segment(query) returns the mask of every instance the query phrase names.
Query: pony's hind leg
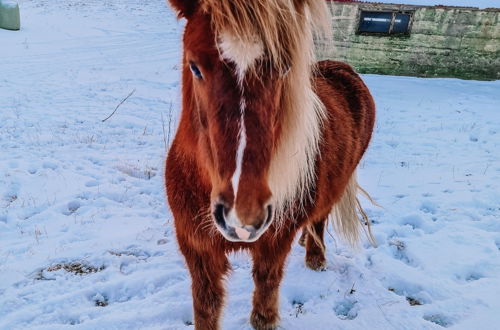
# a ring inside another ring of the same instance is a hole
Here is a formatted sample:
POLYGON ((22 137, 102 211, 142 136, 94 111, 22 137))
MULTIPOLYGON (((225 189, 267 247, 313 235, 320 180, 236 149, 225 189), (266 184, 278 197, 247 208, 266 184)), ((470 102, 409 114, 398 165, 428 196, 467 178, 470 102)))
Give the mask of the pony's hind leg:
POLYGON ((305 241, 306 255, 305 260, 307 267, 313 270, 321 270, 325 268, 326 264, 325 251, 324 236, 324 232, 327 219, 324 219, 320 221, 307 226, 304 230, 305 234, 307 232, 305 241))
POLYGON ((225 292, 222 281, 224 276, 228 271, 230 267, 226 256, 223 251, 200 252, 193 249, 189 249, 180 245, 190 272, 192 280, 192 290, 194 313, 195 329, 200 330, 213 330, 220 329, 220 319, 223 306, 225 292))
POLYGON ((285 235, 273 238, 264 242, 260 242, 256 247, 252 249, 253 265, 253 276, 255 287, 253 298, 253 308, 250 321, 252 326, 258 330, 270 330, 278 328, 279 318, 279 288, 283 275, 285 260, 291 248, 294 236, 291 232, 285 235))

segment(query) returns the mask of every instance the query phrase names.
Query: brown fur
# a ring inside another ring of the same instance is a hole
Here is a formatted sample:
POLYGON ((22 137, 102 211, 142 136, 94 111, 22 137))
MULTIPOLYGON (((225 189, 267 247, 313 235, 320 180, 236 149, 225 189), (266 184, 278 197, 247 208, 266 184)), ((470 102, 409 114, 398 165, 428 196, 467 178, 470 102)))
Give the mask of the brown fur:
POLYGON ((306 263, 310 268, 321 269, 325 264, 323 236, 326 220, 336 204, 339 217, 334 224, 349 241, 356 241, 361 222, 356 216, 356 192, 355 170, 369 143, 374 122, 374 103, 367 88, 352 68, 342 63, 329 61, 320 62, 314 67, 312 61, 312 25, 310 16, 325 4, 320 0, 219 0, 170 0, 175 9, 188 19, 184 36, 184 51, 182 67, 182 114, 178 130, 168 155, 165 175, 168 200, 174 216, 177 239, 191 274, 196 329, 218 329, 224 300, 223 278, 230 268, 226 253, 243 249, 250 251, 253 261, 253 277, 255 285, 251 323, 256 329, 275 329, 279 322, 278 308, 279 288, 286 259, 297 231, 308 226, 312 234, 306 238, 306 263), (244 224, 254 224, 261 221, 263 207, 269 200, 276 205, 276 219, 257 241, 250 243, 227 241, 215 227, 211 215, 213 202, 221 202, 229 208, 234 208, 244 224), (217 43, 219 30, 233 27, 232 34, 242 34, 242 38, 258 37, 263 41, 266 54, 240 82, 237 77, 235 63, 221 59, 217 43), (240 100, 242 96, 246 102, 244 117, 247 139, 237 197, 230 182, 235 170, 240 100), (302 166, 295 176, 283 178, 291 181, 291 188, 286 187, 278 198, 281 181, 277 177, 279 169, 297 161, 295 152, 305 156, 297 166, 302 166), (271 13, 274 5, 285 18, 293 17, 301 23, 285 27, 259 8, 269 3, 271 13), (194 61, 204 76, 202 80, 193 77, 188 67, 194 61), (307 121, 306 144, 300 142, 300 121, 307 121), (275 38, 289 33, 298 37, 286 39, 282 47, 275 38), (307 36, 295 31, 300 27, 305 28, 307 36), (254 25, 257 29, 250 27, 253 18, 258 20, 254 25), (308 48, 300 54, 299 45, 308 48), (291 69, 288 73, 282 69, 288 65, 291 69), (306 152, 302 148, 313 148, 306 152))

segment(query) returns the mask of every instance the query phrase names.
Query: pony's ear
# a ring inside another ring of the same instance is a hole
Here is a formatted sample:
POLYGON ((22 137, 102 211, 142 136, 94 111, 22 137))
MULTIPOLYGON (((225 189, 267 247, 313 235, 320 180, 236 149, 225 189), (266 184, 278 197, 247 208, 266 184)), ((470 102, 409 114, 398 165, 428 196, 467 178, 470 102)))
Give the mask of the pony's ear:
POLYGON ((187 19, 192 15, 193 15, 196 10, 198 6, 199 1, 197 0, 168 0, 170 4, 174 9, 177 13, 178 18, 187 18, 187 19))

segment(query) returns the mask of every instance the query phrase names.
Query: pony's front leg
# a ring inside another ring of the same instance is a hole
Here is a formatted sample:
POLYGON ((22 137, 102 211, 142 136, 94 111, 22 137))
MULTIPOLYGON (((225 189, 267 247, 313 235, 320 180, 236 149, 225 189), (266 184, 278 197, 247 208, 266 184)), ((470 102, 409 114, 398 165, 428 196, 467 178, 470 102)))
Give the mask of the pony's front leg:
POLYGON ((253 262, 253 276, 255 287, 253 298, 253 308, 250 321, 252 326, 256 329, 261 330, 269 330, 278 328, 279 318, 279 287, 283 276, 284 266, 286 258, 289 253, 293 239, 293 235, 291 234, 286 237, 277 237, 270 241, 260 244, 252 250, 253 262))
POLYGON ((199 251, 195 249, 180 246, 185 257, 192 279, 192 289, 195 329, 202 330, 207 330, 220 329, 220 321, 224 299, 225 292, 223 284, 223 279, 230 267, 226 256, 223 251, 199 251))

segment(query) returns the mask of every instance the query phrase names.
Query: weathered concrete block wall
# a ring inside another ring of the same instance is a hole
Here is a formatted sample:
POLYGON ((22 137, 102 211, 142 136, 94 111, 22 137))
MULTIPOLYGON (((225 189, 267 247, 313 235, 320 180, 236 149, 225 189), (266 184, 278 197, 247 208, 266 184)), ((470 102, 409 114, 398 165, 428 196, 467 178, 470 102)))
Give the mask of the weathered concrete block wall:
POLYGON ((495 80, 500 78, 500 9, 492 9, 480 10, 476 8, 448 7, 428 7, 404 5, 329 2, 333 21, 333 44, 318 48, 320 57, 340 60, 349 63, 362 73, 369 73, 434 77, 454 77, 468 79, 495 80), (413 21, 409 36, 356 34, 361 10, 372 11, 414 11, 413 21))

